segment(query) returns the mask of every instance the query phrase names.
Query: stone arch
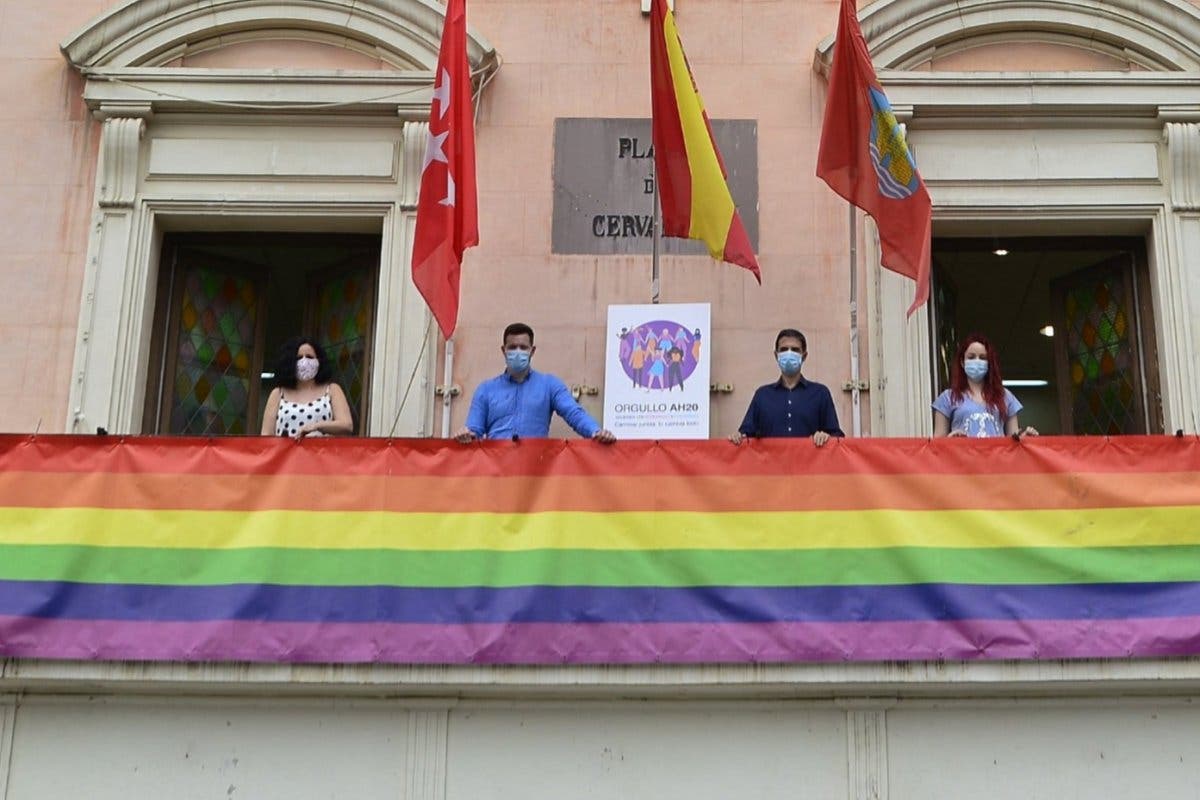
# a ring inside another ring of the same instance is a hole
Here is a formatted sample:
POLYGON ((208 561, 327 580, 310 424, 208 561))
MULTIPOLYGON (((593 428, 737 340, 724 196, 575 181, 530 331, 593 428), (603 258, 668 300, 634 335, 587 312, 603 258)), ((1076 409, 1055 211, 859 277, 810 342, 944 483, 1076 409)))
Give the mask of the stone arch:
MULTIPOLYGON (((61 48, 68 61, 79 69, 159 67, 184 55, 257 39, 291 39, 339 46, 377 58, 399 70, 431 71, 436 66, 444 8, 431 0, 229 0, 132 0, 97 18, 62 43, 61 48)), ((494 49, 484 38, 468 30, 468 56, 474 68, 489 70, 498 61, 494 49)))
MULTIPOLYGON (((935 57, 979 45, 1008 41, 1037 42, 1074 47, 1121 58, 1144 69, 1154 71, 1200 71, 1200 10, 1185 0, 1015 0, 997 3, 993 0, 963 0, 954 4, 937 0, 879 0, 860 11, 860 23, 877 69, 911 70, 935 57)), ((817 69, 828 70, 834 44, 832 35, 818 44, 817 69)))

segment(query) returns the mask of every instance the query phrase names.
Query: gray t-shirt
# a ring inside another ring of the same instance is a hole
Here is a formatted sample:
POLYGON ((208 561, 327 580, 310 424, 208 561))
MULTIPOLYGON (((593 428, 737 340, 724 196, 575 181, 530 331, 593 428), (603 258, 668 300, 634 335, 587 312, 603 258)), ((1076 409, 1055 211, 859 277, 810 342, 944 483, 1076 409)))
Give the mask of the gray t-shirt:
MULTIPOLYGON (((996 408, 985 407, 968 396, 963 396, 958 403, 952 403, 950 390, 944 390, 932 404, 933 409, 950 420, 950 431, 961 431, 968 437, 991 437, 1004 435, 1004 425, 996 408)), ((1009 390, 1005 389, 1006 414, 1008 418, 1016 416, 1024 407, 1009 390)))

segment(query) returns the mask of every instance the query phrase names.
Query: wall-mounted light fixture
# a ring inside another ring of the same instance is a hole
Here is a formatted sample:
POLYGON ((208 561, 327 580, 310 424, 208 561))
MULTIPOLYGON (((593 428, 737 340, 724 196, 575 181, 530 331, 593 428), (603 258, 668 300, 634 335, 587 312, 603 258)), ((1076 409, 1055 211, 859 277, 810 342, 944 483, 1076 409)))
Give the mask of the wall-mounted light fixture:
POLYGON ((1052 337, 1055 335, 1055 331, 1053 325, 1048 324, 1038 329, 1038 333, 1046 337, 1052 337))
POLYGON ((1048 381, 1041 379, 1006 379, 1002 381, 1003 386, 1008 387, 1039 388, 1048 386, 1048 381))

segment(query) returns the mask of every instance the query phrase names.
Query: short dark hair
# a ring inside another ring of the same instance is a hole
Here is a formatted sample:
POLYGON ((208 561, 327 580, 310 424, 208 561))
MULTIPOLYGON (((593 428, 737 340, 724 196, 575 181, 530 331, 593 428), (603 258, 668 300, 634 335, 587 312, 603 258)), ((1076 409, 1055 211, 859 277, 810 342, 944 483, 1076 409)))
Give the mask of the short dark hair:
POLYGON ((527 324, 518 322, 510 324, 505 328, 502 338, 502 346, 506 341, 509 336, 529 335, 531 345, 534 340, 534 330, 527 324))
POLYGON ((307 336, 297 336, 288 340, 281 346, 275 369, 274 380, 277 386, 294 389, 297 385, 296 366, 298 349, 306 343, 312 347, 319 363, 318 371, 314 380, 316 384, 323 385, 328 383, 332 380, 333 374, 332 366, 324 349, 315 339, 307 336))
POLYGON ((807 352, 807 343, 804 334, 798 330, 790 328, 786 328, 781 330, 778 334, 775 341, 775 350, 777 351, 781 340, 785 338, 793 338, 799 340, 804 351, 807 352))

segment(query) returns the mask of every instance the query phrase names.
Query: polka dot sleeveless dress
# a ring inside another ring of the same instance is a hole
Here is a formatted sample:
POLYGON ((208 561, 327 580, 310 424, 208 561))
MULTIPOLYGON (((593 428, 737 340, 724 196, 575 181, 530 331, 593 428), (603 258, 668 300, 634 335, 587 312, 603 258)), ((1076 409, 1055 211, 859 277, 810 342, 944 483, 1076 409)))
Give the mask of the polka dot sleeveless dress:
MULTIPOLYGON (((294 437, 302 425, 311 424, 316 422, 333 420, 332 406, 328 387, 323 395, 307 403, 294 402, 287 399, 281 389, 280 399, 275 431, 277 436, 294 437)), ((319 435, 318 431, 308 435, 319 435)))

